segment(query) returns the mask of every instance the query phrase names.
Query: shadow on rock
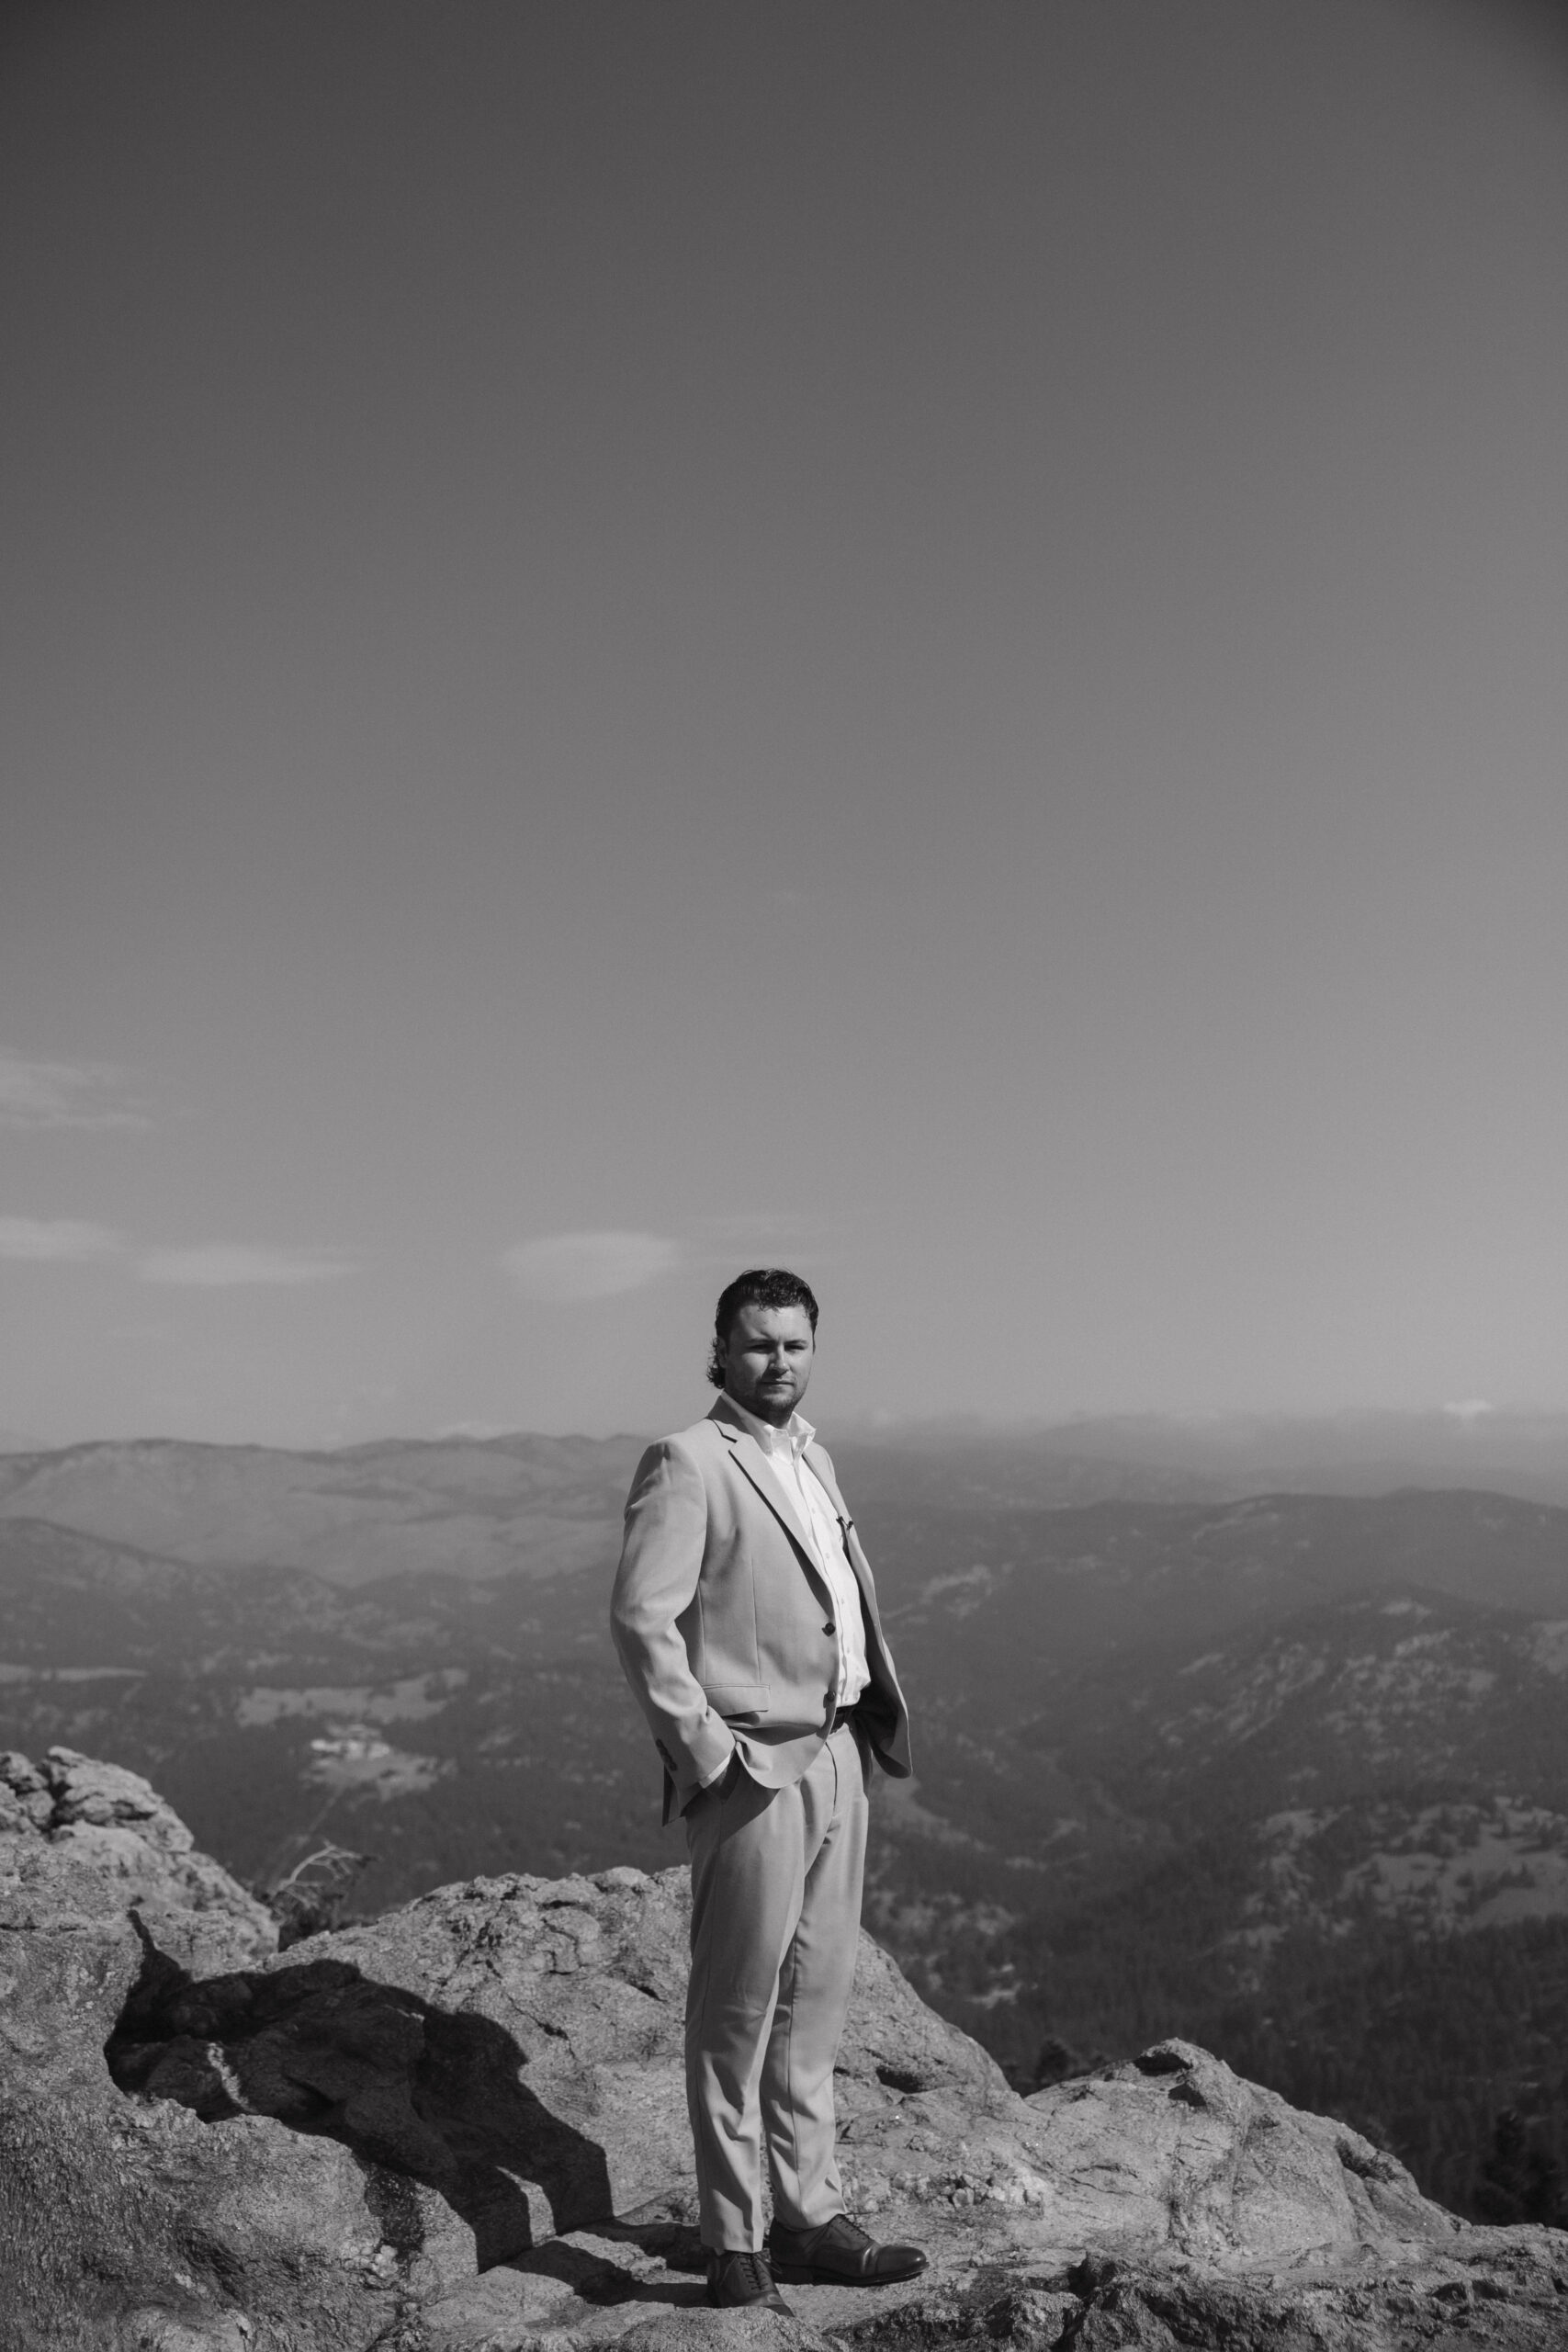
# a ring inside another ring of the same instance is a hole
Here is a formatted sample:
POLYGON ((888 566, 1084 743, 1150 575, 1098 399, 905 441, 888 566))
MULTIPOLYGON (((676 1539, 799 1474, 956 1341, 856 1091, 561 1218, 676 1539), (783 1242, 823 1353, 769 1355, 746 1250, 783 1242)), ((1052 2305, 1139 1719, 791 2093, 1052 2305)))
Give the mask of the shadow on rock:
POLYGON ((294 1967, 194 1978, 157 1945, 133 1912, 143 1947, 142 1970, 104 2048, 109 2072, 121 2091, 178 2101, 209 2123, 245 2114, 271 2117, 299 2132, 336 2139, 369 2169, 370 2193, 396 2205, 398 2177, 436 2190, 472 2230, 480 2270, 529 2253, 536 2244, 527 2188, 541 2195, 557 2233, 606 2222, 613 2211, 604 2148, 550 2112, 519 2077, 527 2054, 503 2028, 479 2014, 445 2011, 413 1993, 365 1977, 353 1963, 325 1958, 294 1967))
POLYGON ((662 2260, 667 2269, 696 2274, 695 2283, 650 2278, 646 2269, 633 2270, 593 2249, 558 2240, 550 2242, 513 2266, 521 2271, 554 2278, 568 2286, 581 2302, 596 2308, 628 2302, 706 2307, 704 2254, 694 2230, 677 2233, 631 2223, 600 2224, 594 2233, 597 2241, 637 2247, 642 2255, 662 2260), (671 2235, 691 2243, 671 2245, 671 2235))

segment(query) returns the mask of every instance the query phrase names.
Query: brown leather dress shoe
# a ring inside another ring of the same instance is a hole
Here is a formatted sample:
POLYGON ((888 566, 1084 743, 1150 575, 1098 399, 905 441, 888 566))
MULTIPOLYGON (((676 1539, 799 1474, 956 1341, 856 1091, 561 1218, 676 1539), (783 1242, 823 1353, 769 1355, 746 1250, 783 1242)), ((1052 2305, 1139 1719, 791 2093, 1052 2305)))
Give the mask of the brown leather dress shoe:
POLYGON ((774 2221, 769 2232, 768 2251, 773 2268, 780 2278, 794 2283, 827 2283, 873 2286, 901 2282, 919 2275, 929 2265, 924 2249, 908 2244, 879 2245, 842 2213, 818 2228, 802 2232, 788 2231, 774 2221))
POLYGON ((709 2251, 707 2255, 707 2300, 717 2308, 765 2308, 790 2318, 795 2314, 778 2292, 766 2256, 750 2251, 709 2251))

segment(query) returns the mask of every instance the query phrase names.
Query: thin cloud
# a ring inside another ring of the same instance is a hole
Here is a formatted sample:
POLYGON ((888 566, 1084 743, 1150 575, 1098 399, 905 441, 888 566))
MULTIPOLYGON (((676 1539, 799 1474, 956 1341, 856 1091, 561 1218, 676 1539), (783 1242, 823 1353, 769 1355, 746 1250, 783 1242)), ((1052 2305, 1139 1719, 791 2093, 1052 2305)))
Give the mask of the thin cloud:
POLYGON ((119 1236, 100 1225, 74 1220, 45 1220, 17 1216, 4 1216, 0 1218, 0 1259, 33 1262, 83 1262, 117 1256, 124 1247, 119 1236))
POLYGON ((680 1254, 678 1245, 669 1238, 643 1232, 594 1231, 551 1235, 509 1249, 502 1257, 503 1269, 523 1295, 540 1301, 572 1302, 596 1299, 638 1289, 673 1268, 680 1254))
POLYGON ((0 1050, 0 1127, 21 1130, 141 1128, 150 1124, 144 1113, 128 1098, 126 1074, 111 1066, 33 1060, 0 1050))
POLYGON ((190 1287, 297 1286, 338 1279, 355 1271, 354 1262, 338 1251, 324 1250, 288 1250, 242 1244, 210 1244, 191 1247, 156 1249, 144 1253, 136 1261, 135 1272, 144 1282, 190 1287))

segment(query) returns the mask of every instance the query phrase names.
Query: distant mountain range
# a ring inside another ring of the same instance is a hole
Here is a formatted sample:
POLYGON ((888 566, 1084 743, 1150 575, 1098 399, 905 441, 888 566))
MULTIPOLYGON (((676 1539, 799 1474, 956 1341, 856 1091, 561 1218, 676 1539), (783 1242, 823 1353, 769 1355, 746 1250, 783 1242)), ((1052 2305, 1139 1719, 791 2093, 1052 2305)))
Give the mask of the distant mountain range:
POLYGON ((406 1572, 485 1578, 516 1574, 538 1579, 597 1563, 619 1517, 642 1441, 517 1436, 485 1441, 391 1442, 321 1453, 152 1441, 84 1444, 40 1454, 0 1455, 0 1518, 39 1518, 164 1556, 217 1568, 291 1567, 344 1586, 406 1572))
POLYGON ((1055 1425, 1002 1430, 974 1424, 917 1424, 866 1432, 873 1455, 929 1463, 946 1476, 961 1466, 974 1478, 999 1477, 1020 1499, 1076 1503, 1101 1499, 1225 1499, 1277 1491, 1374 1495, 1407 1486, 1496 1491, 1568 1506, 1568 1413, 1499 1411, 1476 1402, 1429 1412, 1359 1411, 1315 1417, 1224 1415, 1183 1417, 1151 1415, 1080 1416, 1055 1425))
MULTIPOLYGON (((518 1570, 537 1577, 580 1559, 589 1528, 617 1528, 626 1487, 645 1439, 518 1435, 485 1439, 389 1440, 315 1453, 152 1440, 83 1443, 46 1452, 0 1446, 0 1515, 35 1516, 207 1565, 287 1564, 343 1583, 412 1568, 485 1576, 518 1570)), ((1035 1428, 911 1422, 883 1430, 858 1423, 830 1442, 857 1512, 867 1500, 1063 1507, 1106 1501, 1228 1501, 1270 1492, 1376 1496, 1404 1487, 1483 1490, 1568 1506, 1568 1414, 1526 1414, 1464 1406, 1431 1414, 1354 1413, 1324 1418, 1106 1416, 1035 1428)))
MULTIPOLYGON (((1568 1509, 1514 1494, 1416 1487, 1378 1494, 1190 1495, 1193 1466, 1053 1452, 1033 1439, 928 1432, 921 1442, 851 1441, 834 1451, 868 1544, 917 1724, 917 1781, 880 1784, 874 1811, 870 1918, 930 1999, 980 2036, 1025 2086, 1180 2030, 1305 2104, 1327 2106, 1395 2147, 1433 2191, 1463 2207, 1499 2109, 1520 2109, 1545 2160, 1568 2160, 1568 1509)), ((149 1773, 209 1849, 251 1882, 268 1883, 327 1838, 372 1855, 355 1898, 373 1911, 441 1881, 511 1867, 558 1872, 678 1859, 680 1836, 657 1829, 657 1761, 610 1652, 604 1619, 625 1490, 640 1441, 522 1438, 378 1445, 318 1455, 163 1442, 86 1446, 0 1460, 0 1746, 73 1745, 149 1773)))

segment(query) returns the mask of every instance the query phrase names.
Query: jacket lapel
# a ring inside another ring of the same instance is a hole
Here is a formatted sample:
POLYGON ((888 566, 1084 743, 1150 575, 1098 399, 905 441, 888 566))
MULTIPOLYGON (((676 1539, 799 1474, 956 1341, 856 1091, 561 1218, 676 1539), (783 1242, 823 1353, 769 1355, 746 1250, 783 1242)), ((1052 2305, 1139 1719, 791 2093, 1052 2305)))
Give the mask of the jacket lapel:
POLYGON ((844 1553, 856 1577, 869 1618, 879 1628, 876 1602, 852 1517, 846 1507, 827 1457, 818 1445, 814 1442, 806 1449, 805 1457, 832 1504, 842 1532, 844 1553))
POLYGON ((814 1574, 818 1573, 806 1528, 756 1441, 746 1431, 725 1420, 718 1424, 734 1454, 738 1465, 795 1544, 814 1574))
POLYGON ((846 1527, 852 1523, 839 1489, 827 1456, 819 1445, 814 1441, 805 1448, 805 1458, 833 1505, 837 1516, 846 1527))

